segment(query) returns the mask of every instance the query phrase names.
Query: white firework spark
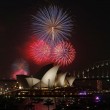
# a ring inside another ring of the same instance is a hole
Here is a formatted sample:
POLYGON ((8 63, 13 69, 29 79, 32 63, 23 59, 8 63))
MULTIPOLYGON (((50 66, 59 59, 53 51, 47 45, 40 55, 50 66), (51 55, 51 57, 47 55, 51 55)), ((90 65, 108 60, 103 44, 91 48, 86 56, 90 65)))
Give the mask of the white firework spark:
POLYGON ((66 11, 64 12, 63 13, 63 9, 61 9, 55 6, 51 6, 48 8, 40 9, 36 15, 37 16, 33 16, 33 21, 32 25, 34 34, 38 37, 49 42, 52 41, 54 41, 54 43, 61 41, 65 39, 68 40, 68 36, 69 37, 73 26, 71 18, 69 17, 66 11))

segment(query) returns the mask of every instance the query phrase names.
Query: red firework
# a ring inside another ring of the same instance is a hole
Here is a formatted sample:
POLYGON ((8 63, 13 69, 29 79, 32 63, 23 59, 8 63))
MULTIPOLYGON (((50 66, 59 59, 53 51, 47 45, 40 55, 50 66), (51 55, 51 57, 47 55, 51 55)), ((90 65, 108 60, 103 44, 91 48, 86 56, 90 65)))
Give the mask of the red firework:
POLYGON ((42 40, 34 40, 36 39, 32 40, 26 48, 27 48, 27 53, 29 58, 35 62, 37 64, 44 64, 49 62, 50 60, 50 53, 51 49, 47 43, 42 40))
POLYGON ((76 54, 75 50, 71 44, 72 43, 66 42, 62 42, 58 44, 58 46, 57 44, 53 50, 53 61, 59 65, 64 66, 72 63, 75 58, 75 52, 76 54))

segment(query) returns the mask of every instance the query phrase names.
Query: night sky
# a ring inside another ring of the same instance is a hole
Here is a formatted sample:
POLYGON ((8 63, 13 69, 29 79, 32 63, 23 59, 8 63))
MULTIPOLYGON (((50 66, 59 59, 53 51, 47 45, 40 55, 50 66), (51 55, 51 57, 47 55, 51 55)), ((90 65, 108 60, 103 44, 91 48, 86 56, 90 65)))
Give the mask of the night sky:
MULTIPOLYGON (((88 1, 88 2, 83 0, 79 2, 77 1, 79 0, 0 0, 0 77, 6 78, 10 78, 9 77, 11 73, 11 66, 16 59, 21 58, 25 58, 23 55, 23 51, 22 49, 24 45, 28 39, 31 35, 31 25, 32 15, 36 13, 38 9, 39 8, 53 4, 60 6, 66 10, 67 8, 70 12, 70 16, 72 17, 74 24, 74 29, 72 32, 72 37, 70 38, 76 50, 76 58, 74 62, 66 68, 69 71, 77 70, 81 68, 85 67, 99 61, 106 60, 110 58, 110 45, 109 41, 110 33, 109 28, 110 30, 110 2, 107 0, 100 0, 102 1, 94 0, 88 1)), ((28 62, 29 64, 30 73, 35 73, 39 67, 39 66, 31 62, 28 62)))

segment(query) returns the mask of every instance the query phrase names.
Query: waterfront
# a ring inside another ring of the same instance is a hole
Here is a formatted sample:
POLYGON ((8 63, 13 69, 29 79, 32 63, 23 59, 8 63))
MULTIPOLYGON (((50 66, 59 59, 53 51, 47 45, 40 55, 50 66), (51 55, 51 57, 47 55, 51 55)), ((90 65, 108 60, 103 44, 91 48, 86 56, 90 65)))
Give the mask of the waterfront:
POLYGON ((33 76, 21 75, 17 75, 17 80, 1 79, 0 82, 0 110, 110 110, 110 84, 109 65, 109 61, 105 61, 100 63, 100 67, 98 63, 98 69, 97 67, 97 63, 94 67, 92 66, 85 71, 83 71, 77 74, 71 75, 63 73, 57 73, 58 67, 56 66, 46 70, 48 72, 43 72, 43 75, 41 80, 39 80, 37 76, 33 76))

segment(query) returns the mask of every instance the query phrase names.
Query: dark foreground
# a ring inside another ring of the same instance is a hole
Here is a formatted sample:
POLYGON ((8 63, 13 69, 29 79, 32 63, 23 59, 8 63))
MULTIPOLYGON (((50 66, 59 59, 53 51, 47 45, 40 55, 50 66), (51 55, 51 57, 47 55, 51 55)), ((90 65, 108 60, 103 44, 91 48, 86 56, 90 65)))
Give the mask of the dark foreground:
POLYGON ((65 97, 48 97, 42 98, 44 97, 40 98, 38 97, 30 98, 31 97, 26 98, 22 97, 23 98, 16 97, 4 96, 0 96, 0 110, 110 110, 110 95, 108 94, 101 95, 97 94, 99 95, 87 96, 81 96, 67 97, 63 96, 65 97))

